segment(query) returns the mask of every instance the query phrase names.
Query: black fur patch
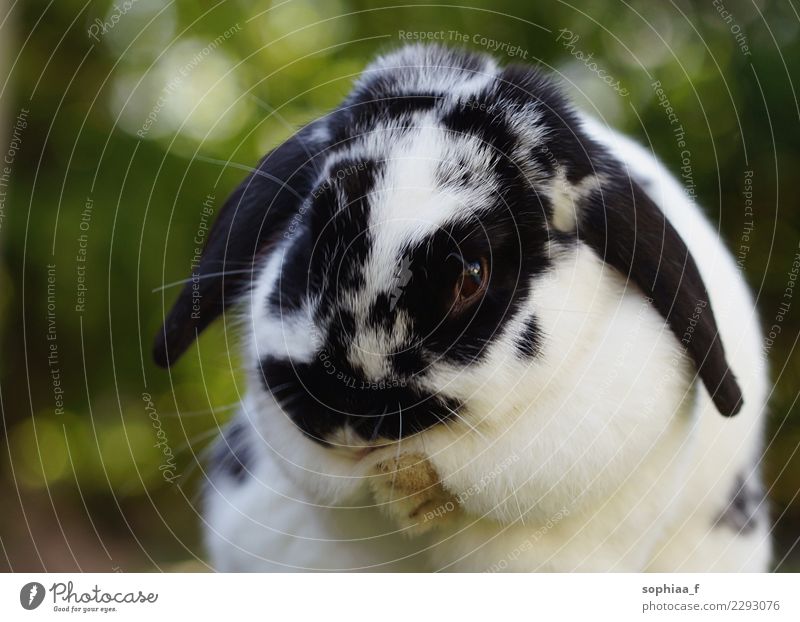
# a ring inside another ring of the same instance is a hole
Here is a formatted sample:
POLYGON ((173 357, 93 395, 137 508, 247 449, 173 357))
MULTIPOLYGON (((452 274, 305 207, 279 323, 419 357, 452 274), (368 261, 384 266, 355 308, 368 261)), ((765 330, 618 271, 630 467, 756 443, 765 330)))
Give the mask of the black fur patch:
POLYGON ((526 299, 532 279, 547 270, 551 264, 546 252, 547 231, 543 209, 531 209, 536 203, 536 197, 520 185, 509 190, 508 195, 515 198, 511 204, 499 202, 497 206, 468 222, 462 222, 439 230, 432 237, 409 249, 411 280, 398 300, 397 307, 407 311, 414 323, 414 332, 419 337, 415 345, 432 353, 432 357, 466 365, 482 359, 488 346, 497 339, 507 321, 515 314, 526 299), (452 314, 453 288, 464 266, 460 256, 466 263, 485 256, 489 265, 488 287, 482 299, 471 309, 459 315, 452 314))
POLYGON ((329 435, 347 425, 366 440, 386 439, 395 440, 412 435, 451 418, 459 407, 458 402, 411 388, 405 379, 388 379, 382 384, 369 384, 337 354, 322 351, 312 364, 296 364, 267 357, 261 361, 260 370, 263 383, 302 432, 312 439, 324 445, 329 444, 329 435))
POLYGON ((757 527, 760 516, 765 509, 765 496, 759 482, 752 475, 748 480, 743 476, 738 476, 732 492, 730 501, 720 514, 715 524, 718 527, 723 526, 742 534, 749 534, 757 527))
POLYGON ((346 290, 363 286, 362 267, 370 250, 367 227, 369 216, 369 195, 383 166, 370 159, 361 160, 346 158, 337 161, 329 167, 329 176, 321 181, 311 193, 310 206, 304 218, 295 224, 301 230, 284 258, 278 286, 271 294, 269 306, 278 313, 292 313, 309 297, 319 294, 326 303, 323 307, 334 308, 337 298, 346 290))
POLYGON ((527 359, 536 357, 541 351, 542 332, 535 317, 531 316, 525 322, 523 331, 516 341, 515 344, 518 352, 522 358, 527 359))
POLYGON ((495 97, 500 98, 509 105, 513 104, 520 106, 535 104, 536 113, 539 117, 539 125, 546 130, 542 142, 531 149, 530 157, 543 169, 552 174, 556 168, 563 170, 569 183, 575 183, 596 170, 598 166, 603 166, 604 161, 593 142, 587 139, 581 130, 577 115, 559 89, 551 80, 536 69, 528 66, 515 65, 506 68, 498 79, 495 97))
POLYGON ((375 127, 376 123, 393 119, 393 127, 411 127, 416 113, 424 112, 435 108, 442 99, 442 94, 426 93, 406 93, 383 96, 379 93, 366 91, 361 98, 354 99, 343 108, 347 116, 347 123, 340 125, 335 137, 338 142, 345 142, 358 135, 358 130, 368 130, 375 127))
POLYGON ((496 153, 497 162, 504 156, 508 157, 513 151, 517 141, 516 137, 502 115, 492 104, 488 92, 471 99, 459 102, 446 113, 441 121, 444 127, 457 134, 466 134, 475 136, 484 144, 491 147, 496 153))

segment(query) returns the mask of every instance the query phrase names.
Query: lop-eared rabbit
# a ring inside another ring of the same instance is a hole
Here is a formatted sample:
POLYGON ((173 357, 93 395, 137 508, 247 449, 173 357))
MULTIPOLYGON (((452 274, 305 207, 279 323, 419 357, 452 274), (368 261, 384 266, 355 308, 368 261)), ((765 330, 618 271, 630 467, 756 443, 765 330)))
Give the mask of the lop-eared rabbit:
POLYGON ((203 498, 203 528, 212 566, 219 570, 766 571, 771 541, 759 473, 768 382, 757 313, 742 274, 699 208, 651 153, 573 108, 548 77, 528 66, 499 67, 490 56, 439 47, 407 46, 375 60, 339 108, 303 128, 267 155, 227 200, 211 232, 196 276, 179 296, 155 342, 155 359, 162 366, 172 365, 209 323, 224 314, 243 345, 248 389, 234 418, 222 428, 209 465, 203 498))

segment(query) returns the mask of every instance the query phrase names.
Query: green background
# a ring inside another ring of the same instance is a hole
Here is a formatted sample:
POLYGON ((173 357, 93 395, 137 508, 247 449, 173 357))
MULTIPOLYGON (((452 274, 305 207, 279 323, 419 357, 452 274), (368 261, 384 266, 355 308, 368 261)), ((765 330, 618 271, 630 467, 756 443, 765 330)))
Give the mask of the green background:
MULTIPOLYGON (((767 329, 775 324, 800 238, 798 191, 800 110, 796 96, 800 51, 798 14, 790 1, 728 1, 729 17, 711 2, 512 2, 504 1, 402 6, 358 0, 268 2, 137 0, 97 41, 87 34, 96 19, 110 22, 117 10, 107 2, 31 1, 16 4, 2 24, 2 75, 0 158, 12 142, 16 116, 29 110, 7 178, 0 221, 0 402, 3 418, 0 448, 0 569, 125 571, 163 569, 204 569, 199 538, 198 497, 203 451, 230 414, 242 388, 221 322, 211 329, 170 373, 157 369, 148 358, 152 337, 179 287, 157 288, 187 278, 205 202, 217 209, 250 165, 295 129, 336 105, 374 53, 400 45, 400 31, 444 31, 445 43, 466 38, 468 48, 487 51, 485 39, 519 47, 515 59, 497 50, 499 60, 537 63, 558 74, 577 104, 652 146, 672 170, 680 173, 681 153, 651 83, 659 79, 685 131, 697 197, 743 264, 767 329), (174 485, 162 478, 158 440, 142 394, 150 395, 179 476, 174 485), (80 234, 86 234, 85 310, 76 312, 80 234), (752 216, 746 212, 745 171, 752 171, 752 216), (58 412, 53 380, 56 368, 63 392, 63 412, 58 412), (626 97, 600 79, 595 68, 618 81, 626 97), (566 48, 563 28, 579 36, 566 48), (48 292, 48 264, 53 266, 54 287, 48 292), (89 198, 92 217, 80 229, 89 198), (138 136, 151 112, 156 119, 138 136), (48 293, 53 313, 48 325, 48 293)), ((800 300, 793 300, 780 323, 781 330, 769 348, 774 385, 764 467, 776 529, 776 564, 780 570, 800 569, 795 548, 800 531, 800 409, 798 405, 800 300)))

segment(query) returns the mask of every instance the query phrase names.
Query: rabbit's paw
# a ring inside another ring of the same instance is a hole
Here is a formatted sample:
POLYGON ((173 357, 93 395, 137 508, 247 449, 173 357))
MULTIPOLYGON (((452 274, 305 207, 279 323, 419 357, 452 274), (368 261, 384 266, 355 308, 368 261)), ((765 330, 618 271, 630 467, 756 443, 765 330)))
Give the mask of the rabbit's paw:
POLYGON ((391 458, 378 463, 371 481, 371 486, 376 502, 380 505, 383 512, 405 529, 405 533, 412 536, 424 533, 431 529, 454 521, 461 512, 455 497, 443 487, 438 475, 429 462, 421 454, 403 454, 395 458, 391 458))

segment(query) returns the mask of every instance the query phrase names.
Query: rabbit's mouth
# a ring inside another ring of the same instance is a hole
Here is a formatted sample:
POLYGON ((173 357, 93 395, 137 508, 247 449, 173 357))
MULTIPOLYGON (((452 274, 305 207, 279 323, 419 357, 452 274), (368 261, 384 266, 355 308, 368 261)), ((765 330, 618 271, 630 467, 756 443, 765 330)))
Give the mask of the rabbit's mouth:
POLYGON ((300 430, 310 438, 326 446, 341 445, 335 439, 345 432, 351 439, 347 444, 358 451, 366 451, 365 456, 375 448, 413 435, 457 416, 460 405, 456 400, 427 392, 412 380, 391 379, 369 382, 351 373, 345 379, 319 363, 298 363, 266 357, 260 363, 260 372, 263 385, 300 430))

